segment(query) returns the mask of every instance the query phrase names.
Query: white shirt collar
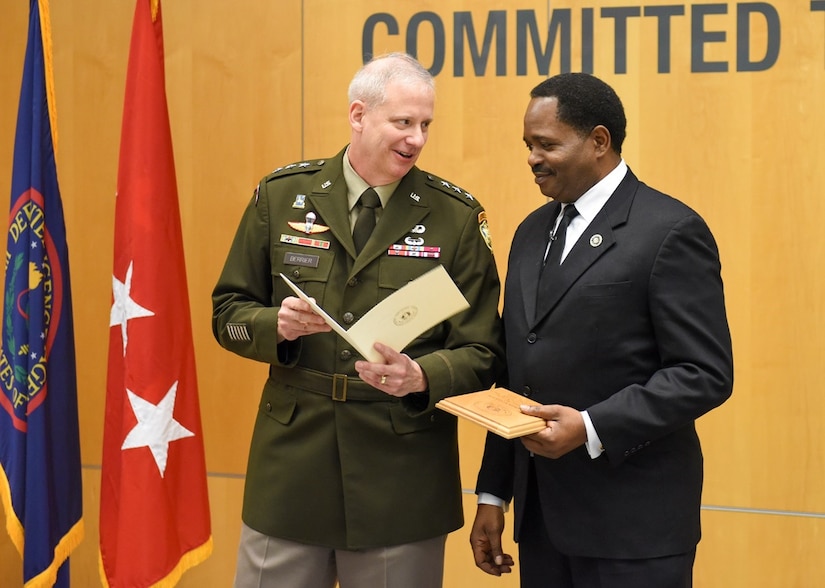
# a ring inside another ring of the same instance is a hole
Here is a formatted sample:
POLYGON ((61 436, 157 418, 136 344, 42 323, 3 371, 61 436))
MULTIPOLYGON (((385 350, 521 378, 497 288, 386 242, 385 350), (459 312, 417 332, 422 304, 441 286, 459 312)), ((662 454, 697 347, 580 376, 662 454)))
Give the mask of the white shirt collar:
POLYGON ((588 225, 592 221, 602 208, 624 178, 628 170, 628 166, 622 158, 617 166, 609 173, 586 192, 574 203, 579 214, 588 225))

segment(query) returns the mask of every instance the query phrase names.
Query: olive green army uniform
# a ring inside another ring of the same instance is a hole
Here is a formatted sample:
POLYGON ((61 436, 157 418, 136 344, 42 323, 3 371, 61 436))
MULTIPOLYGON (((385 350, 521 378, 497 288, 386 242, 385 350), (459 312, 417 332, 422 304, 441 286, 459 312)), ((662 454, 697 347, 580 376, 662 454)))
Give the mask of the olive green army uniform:
POLYGON ((456 418, 433 407, 440 398, 490 388, 503 364, 503 347, 498 308, 500 285, 489 241, 484 210, 468 192, 415 167, 399 182, 362 254, 356 258, 349 217, 342 151, 332 159, 297 163, 265 176, 245 212, 213 295, 213 332, 220 345, 237 354, 270 364, 269 376, 263 388, 250 451, 242 516, 246 525, 269 536, 341 550, 397 545, 443 535, 463 525, 456 418), (358 379, 353 363, 362 358, 335 332, 314 334, 277 345, 277 315, 281 301, 292 293, 279 274, 284 273, 344 327, 355 322, 385 297, 441 263, 469 302, 471 307, 423 334, 402 351, 418 362, 428 378, 429 392, 398 399, 375 389, 358 379), (308 232, 306 225, 308 212, 316 216, 308 232))

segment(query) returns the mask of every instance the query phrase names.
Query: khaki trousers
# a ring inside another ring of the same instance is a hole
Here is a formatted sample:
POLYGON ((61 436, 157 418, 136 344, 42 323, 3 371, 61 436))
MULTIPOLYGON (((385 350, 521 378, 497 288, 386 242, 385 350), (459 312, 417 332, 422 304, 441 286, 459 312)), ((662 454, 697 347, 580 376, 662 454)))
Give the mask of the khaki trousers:
POLYGON ((446 536, 403 545, 351 551, 303 544, 264 535, 242 524, 241 536, 233 588, 333 588, 338 581, 339 588, 442 588, 446 536))

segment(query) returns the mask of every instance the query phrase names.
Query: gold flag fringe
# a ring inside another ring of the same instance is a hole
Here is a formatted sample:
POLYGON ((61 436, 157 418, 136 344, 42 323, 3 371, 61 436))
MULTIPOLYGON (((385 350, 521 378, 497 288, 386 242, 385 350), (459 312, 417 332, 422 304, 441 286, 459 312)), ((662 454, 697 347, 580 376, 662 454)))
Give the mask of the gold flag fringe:
MULTIPOLYGON (((201 545, 183 554, 174 569, 165 577, 148 588, 172 588, 177 585, 183 574, 183 573, 206 560, 211 555, 213 548, 213 540, 211 534, 208 539, 201 545)), ((99 574, 104 588, 110 588, 102 560, 102 556, 99 555, 99 574)))
MULTIPOLYGON (((69 557, 71 553, 83 540, 85 530, 82 517, 61 539, 55 547, 52 562, 48 568, 24 584, 24 588, 52 588, 56 582, 58 570, 69 557)), ((4 471, 0 468, 0 499, 6 514, 6 529, 21 558, 23 558, 25 538, 23 527, 12 506, 10 485, 4 471)))
POLYGON ((38 4, 40 19, 44 59, 44 73, 53 148, 56 161, 58 152, 58 141, 57 118, 53 76, 52 49, 50 17, 48 0, 38 0, 38 4))
POLYGON ((72 528, 59 542, 55 548, 54 553, 54 557, 50 566, 45 570, 24 584, 24 588, 52 588, 57 580, 57 574, 60 568, 69 557, 72 551, 81 543, 85 532, 83 520, 81 518, 72 528))
POLYGON ((22 525, 13 509, 10 485, 4 469, 0 466, 0 502, 2 502, 4 511, 6 514, 6 529, 21 558, 23 554, 24 540, 24 533, 22 525))

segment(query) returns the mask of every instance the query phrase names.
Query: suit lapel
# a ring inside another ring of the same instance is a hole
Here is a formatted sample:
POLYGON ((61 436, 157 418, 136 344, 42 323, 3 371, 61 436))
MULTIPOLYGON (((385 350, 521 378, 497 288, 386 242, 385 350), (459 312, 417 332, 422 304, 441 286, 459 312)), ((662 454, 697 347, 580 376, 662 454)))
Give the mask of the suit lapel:
MULTIPOLYGON (((639 182, 630 170, 604 206, 577 241, 560 267, 556 269, 552 281, 543 288, 536 304, 535 318, 529 328, 534 327, 548 315, 570 288, 590 267, 616 243, 614 228, 627 222, 629 211, 639 182)), ((536 286, 530 293, 538 291, 536 286)), ((530 294, 525 291, 525 298, 530 294)))
POLYGON ((544 281, 537 297, 535 319, 533 326, 539 322, 557 305, 559 301, 569 289, 588 268, 615 243, 615 239, 612 226, 608 218, 604 217, 600 213, 574 245, 561 265, 553 270, 552 279, 544 281))
POLYGON ((528 323, 532 323, 536 314, 537 293, 544 260, 544 256, 550 229, 562 206, 558 203, 552 203, 543 207, 539 217, 529 233, 524 236, 526 253, 520 268, 520 278, 524 309, 528 323))

